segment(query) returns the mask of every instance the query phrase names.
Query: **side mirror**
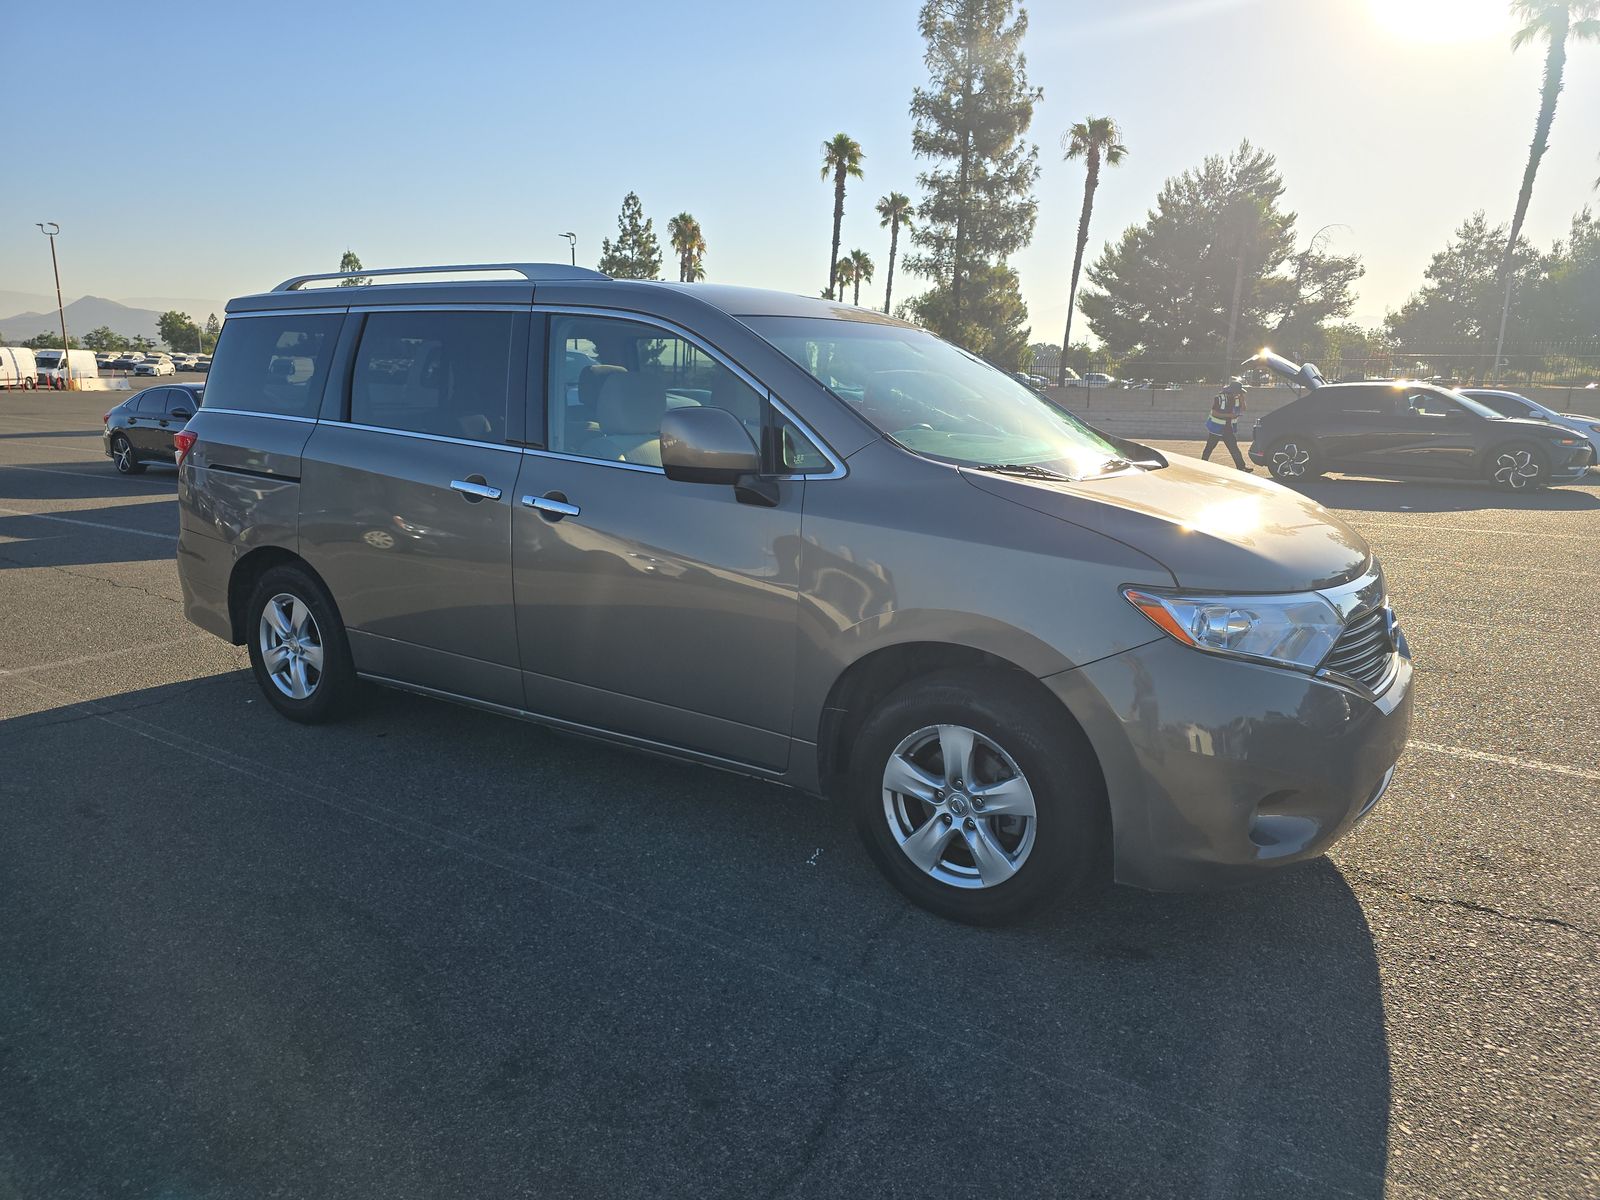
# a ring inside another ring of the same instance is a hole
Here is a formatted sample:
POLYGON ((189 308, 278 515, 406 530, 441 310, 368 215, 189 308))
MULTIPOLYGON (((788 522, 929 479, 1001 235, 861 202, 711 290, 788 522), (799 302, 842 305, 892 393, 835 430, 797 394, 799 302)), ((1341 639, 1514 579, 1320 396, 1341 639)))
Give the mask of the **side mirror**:
POLYGON ((660 452, 663 469, 669 479, 685 482, 735 485, 745 476, 759 474, 761 467, 760 454, 744 425, 732 413, 720 408, 695 406, 667 410, 662 419, 660 429, 660 452))

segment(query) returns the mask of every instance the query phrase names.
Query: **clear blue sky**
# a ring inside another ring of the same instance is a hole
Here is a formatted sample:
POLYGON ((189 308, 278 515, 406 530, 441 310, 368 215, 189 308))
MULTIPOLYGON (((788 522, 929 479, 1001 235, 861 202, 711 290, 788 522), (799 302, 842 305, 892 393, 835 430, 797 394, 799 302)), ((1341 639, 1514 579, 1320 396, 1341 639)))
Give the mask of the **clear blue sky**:
MULTIPOLYGON (((59 2, 9 10, 5 86, 13 160, 0 193, 0 292, 49 292, 49 254, 32 221, 58 220, 65 292, 122 298, 227 296, 269 287, 290 273, 333 268, 348 245, 370 266, 453 261, 564 260, 563 229, 579 233, 579 261, 593 266, 626 190, 637 189, 664 242, 666 219, 685 208, 699 217, 709 242, 708 278, 815 294, 825 282, 832 192, 818 177, 820 142, 844 129, 866 148, 866 179, 850 184, 843 247, 865 247, 880 266, 871 294, 879 304, 887 243, 871 204, 892 188, 917 196, 907 102, 925 75, 914 0, 809 0, 808 4, 548 2, 145 4, 59 2), (51 41, 58 37, 67 69, 51 65, 51 41)), ((1120 119, 1133 154, 1100 187, 1090 254, 1147 211, 1163 179, 1247 138, 1277 153, 1303 233, 1340 221, 1334 248, 1366 259, 1356 318, 1373 324, 1417 286, 1429 256, 1475 207, 1509 220, 1536 108, 1541 50, 1508 51, 1505 4, 1491 0, 1057 0, 1029 5, 1028 73, 1045 91, 1030 135, 1041 146, 1040 217, 1033 245, 1016 257, 1037 340, 1059 340, 1083 168, 1060 160, 1058 136, 1072 121, 1107 113, 1120 119)), ((1561 234, 1600 173, 1600 46, 1576 47, 1527 229, 1541 245, 1561 234)))

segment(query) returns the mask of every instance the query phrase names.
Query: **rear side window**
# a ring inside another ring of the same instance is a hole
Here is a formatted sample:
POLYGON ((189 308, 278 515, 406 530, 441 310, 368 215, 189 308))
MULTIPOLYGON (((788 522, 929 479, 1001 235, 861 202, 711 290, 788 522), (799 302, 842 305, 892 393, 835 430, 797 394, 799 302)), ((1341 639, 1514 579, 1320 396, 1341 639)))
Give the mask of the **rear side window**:
POLYGON ((1510 418, 1522 418, 1531 415, 1537 415, 1531 405, 1526 404, 1519 400, 1504 396, 1480 395, 1472 397, 1503 416, 1510 418))
POLYGON ((496 442, 505 439, 511 373, 515 314, 498 312, 382 312, 367 316, 351 377, 351 422, 410 432, 496 442))
POLYGON ((142 416, 164 416, 168 409, 168 389, 150 389, 136 397, 135 413, 142 416))
POLYGON ((340 314, 306 314, 281 316, 235 317, 225 323, 208 378, 206 396, 208 407, 240 410, 280 416, 316 417, 343 318, 340 314))

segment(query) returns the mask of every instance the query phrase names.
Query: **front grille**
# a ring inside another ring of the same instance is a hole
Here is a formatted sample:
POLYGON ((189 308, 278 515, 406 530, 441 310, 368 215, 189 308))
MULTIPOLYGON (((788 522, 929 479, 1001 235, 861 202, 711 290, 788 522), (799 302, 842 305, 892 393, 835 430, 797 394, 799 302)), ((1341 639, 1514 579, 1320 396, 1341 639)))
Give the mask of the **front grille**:
POLYGON ((1325 669, 1358 681, 1370 690, 1377 691, 1389 673, 1393 654, 1385 608, 1380 607, 1354 617, 1347 625, 1321 666, 1325 669))

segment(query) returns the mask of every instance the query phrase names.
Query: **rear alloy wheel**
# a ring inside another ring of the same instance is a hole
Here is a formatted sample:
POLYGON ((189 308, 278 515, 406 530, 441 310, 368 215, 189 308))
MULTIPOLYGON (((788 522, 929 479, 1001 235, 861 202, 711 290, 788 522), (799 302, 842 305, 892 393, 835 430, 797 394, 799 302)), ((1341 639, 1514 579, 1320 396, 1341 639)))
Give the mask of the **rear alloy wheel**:
POLYGON ((1286 439, 1275 444, 1268 455, 1268 467, 1274 478, 1287 482, 1297 481, 1315 477, 1321 473, 1315 465, 1314 457, 1308 443, 1297 439, 1286 439))
POLYGON ((1104 790, 1097 762, 1085 737, 1064 711, 1004 671, 962 671, 911 681, 886 699, 867 718, 856 737, 849 779, 849 799, 866 848, 891 881, 916 904, 954 920, 985 924, 1009 922, 1057 897, 1095 882, 1107 858, 1104 790))
POLYGON ((130 442, 123 434, 113 435, 111 443, 112 458, 117 471, 122 474, 127 475, 143 473, 146 469, 146 464, 138 461, 130 442))
POLYGON ((1492 453, 1489 468, 1490 477, 1498 488, 1508 491, 1520 491, 1545 487, 1549 479, 1548 463, 1542 452, 1532 447, 1508 447, 1492 453))
POLYGON ((269 702, 284 716, 303 723, 316 723, 336 717, 349 703, 357 683, 345 633, 330 599, 316 579, 297 566, 282 566, 267 571, 256 585, 247 610, 247 638, 251 662, 259 685, 269 702))

